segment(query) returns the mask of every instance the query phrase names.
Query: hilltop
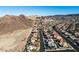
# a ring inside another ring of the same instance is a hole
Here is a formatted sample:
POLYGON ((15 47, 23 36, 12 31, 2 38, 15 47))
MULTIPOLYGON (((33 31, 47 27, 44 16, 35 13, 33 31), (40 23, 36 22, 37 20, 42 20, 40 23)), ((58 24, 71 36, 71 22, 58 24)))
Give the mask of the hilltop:
POLYGON ((32 27, 33 23, 33 20, 32 20, 27 17, 23 15, 15 16, 7 15, 0 18, 0 34, 3 34, 10 33, 16 30, 25 29, 32 27))

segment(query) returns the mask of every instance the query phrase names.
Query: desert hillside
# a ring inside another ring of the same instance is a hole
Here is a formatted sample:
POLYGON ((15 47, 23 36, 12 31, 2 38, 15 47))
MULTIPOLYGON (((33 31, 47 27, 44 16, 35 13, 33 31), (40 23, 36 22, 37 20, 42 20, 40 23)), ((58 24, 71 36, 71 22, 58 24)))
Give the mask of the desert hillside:
POLYGON ((30 19, 27 17, 23 15, 18 16, 14 16, 6 15, 7 16, 0 17, 0 49, 1 53, 3 51, 10 51, 8 52, 12 51, 10 52, 17 51, 23 51, 25 47, 25 45, 30 34, 32 30, 33 26, 35 22, 34 20, 30 19))
POLYGON ((17 16, 11 16, 7 15, 0 18, 0 34, 12 33, 13 31, 22 29, 26 29, 32 27, 33 23, 33 20, 29 19, 23 15, 17 16))

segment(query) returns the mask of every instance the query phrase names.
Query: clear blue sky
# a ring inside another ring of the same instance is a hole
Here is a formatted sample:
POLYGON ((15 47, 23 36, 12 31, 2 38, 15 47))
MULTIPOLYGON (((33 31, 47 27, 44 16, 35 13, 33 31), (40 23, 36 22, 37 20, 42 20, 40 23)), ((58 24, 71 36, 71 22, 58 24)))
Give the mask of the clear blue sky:
POLYGON ((0 16, 9 15, 18 15, 22 14, 27 15, 53 15, 66 14, 78 14, 79 12, 79 6, 0 6, 0 16))

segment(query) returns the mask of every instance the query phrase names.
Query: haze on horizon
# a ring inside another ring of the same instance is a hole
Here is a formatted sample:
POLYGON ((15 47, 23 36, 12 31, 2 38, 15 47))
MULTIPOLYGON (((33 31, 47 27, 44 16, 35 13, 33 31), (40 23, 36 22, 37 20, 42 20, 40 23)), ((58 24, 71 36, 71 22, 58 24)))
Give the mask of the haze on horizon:
POLYGON ((38 15, 42 16, 53 15, 59 15, 72 14, 78 14, 79 12, 79 6, 0 6, 0 16, 9 15, 18 15, 23 14, 28 16, 31 15, 38 15))

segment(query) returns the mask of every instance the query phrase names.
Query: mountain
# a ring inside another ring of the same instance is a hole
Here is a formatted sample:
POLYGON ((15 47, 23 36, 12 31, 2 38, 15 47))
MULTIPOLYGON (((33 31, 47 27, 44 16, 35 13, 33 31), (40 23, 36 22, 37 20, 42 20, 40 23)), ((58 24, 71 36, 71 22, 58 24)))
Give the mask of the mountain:
POLYGON ((16 30, 25 29, 32 27, 33 23, 33 21, 32 20, 27 18, 27 17, 23 15, 17 16, 6 15, 6 16, 1 17, 0 20, 0 34, 3 34, 10 33, 16 30))
POLYGON ((72 20, 79 21, 79 14, 69 14, 65 15, 56 15, 44 16, 38 17, 42 19, 46 19, 51 20, 49 19, 58 20, 68 20, 72 21, 70 20, 74 21, 72 20))

